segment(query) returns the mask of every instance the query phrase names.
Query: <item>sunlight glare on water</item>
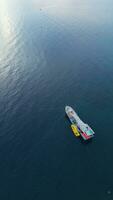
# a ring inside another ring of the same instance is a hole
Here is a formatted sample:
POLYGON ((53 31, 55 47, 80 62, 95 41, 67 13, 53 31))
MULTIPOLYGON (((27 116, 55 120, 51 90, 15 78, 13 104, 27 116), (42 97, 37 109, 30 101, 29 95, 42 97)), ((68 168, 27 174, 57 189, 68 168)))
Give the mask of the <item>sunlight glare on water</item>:
POLYGON ((52 200, 64 199, 95 200, 109 200, 113 199, 113 182, 112 178, 113 170, 113 133, 113 128, 112 124, 113 120, 113 75, 113 11, 113 2, 110 0, 106 1, 96 0, 54 0, 28 0, 1 0, 0 3, 0 158, 1 162, 0 169, 0 199, 7 200, 43 200, 47 199, 52 200), (90 125, 96 134, 93 140, 88 143, 84 143, 81 139, 75 138, 71 131, 70 125, 65 115, 64 109, 65 105, 69 105, 73 107, 81 118, 90 125))

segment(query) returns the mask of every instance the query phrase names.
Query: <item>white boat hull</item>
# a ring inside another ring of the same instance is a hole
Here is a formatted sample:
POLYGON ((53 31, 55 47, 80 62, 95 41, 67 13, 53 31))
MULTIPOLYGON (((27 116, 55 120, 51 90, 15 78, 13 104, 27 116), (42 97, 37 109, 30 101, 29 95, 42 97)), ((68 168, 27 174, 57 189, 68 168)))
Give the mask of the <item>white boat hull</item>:
POLYGON ((78 129, 78 130, 85 141, 86 140, 87 140, 93 137, 94 135, 94 131, 86 124, 81 120, 77 114, 73 109, 74 108, 69 107, 71 106, 66 106, 65 109, 65 111, 69 119, 72 124, 76 124, 78 129))

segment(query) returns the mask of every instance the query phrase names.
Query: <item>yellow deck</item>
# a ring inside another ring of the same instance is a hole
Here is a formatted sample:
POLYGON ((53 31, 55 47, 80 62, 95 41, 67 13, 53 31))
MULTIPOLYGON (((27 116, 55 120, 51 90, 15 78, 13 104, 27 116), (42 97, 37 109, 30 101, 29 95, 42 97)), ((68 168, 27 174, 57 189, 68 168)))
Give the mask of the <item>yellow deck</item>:
POLYGON ((78 137, 80 136, 80 133, 79 133, 77 128, 76 125, 72 124, 71 127, 72 130, 75 136, 78 137))

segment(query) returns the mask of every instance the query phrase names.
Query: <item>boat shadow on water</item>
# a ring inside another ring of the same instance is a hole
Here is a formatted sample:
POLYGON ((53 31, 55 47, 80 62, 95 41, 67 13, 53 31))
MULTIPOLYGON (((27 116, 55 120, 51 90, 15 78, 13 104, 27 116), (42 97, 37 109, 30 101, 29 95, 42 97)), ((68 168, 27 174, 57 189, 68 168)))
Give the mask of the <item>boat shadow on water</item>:
POLYGON ((65 117, 68 121, 70 124, 69 116, 68 118, 67 114, 65 114, 65 117))
POLYGON ((93 139, 93 138, 88 139, 90 140, 83 140, 83 139, 80 135, 80 139, 79 137, 81 144, 86 145, 87 144, 91 144, 93 139))

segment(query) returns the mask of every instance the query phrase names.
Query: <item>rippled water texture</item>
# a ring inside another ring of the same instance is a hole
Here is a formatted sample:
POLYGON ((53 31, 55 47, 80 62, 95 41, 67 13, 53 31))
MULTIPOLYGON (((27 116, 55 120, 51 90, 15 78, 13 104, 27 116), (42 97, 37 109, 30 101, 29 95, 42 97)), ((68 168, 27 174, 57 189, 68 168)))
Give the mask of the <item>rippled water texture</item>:
POLYGON ((0 200, 46 200, 76 199, 79 200, 113 200, 113 11, 113 2, 109 0, 108 1, 94 0, 46 0, 48 1, 40 0, 1 0, 0 3, 0 162, 0 200), (75 109, 82 119, 88 123, 93 128, 96 133, 95 137, 90 143, 85 143, 74 136, 71 131, 69 122, 65 116, 64 109, 65 105, 70 105, 75 109))

